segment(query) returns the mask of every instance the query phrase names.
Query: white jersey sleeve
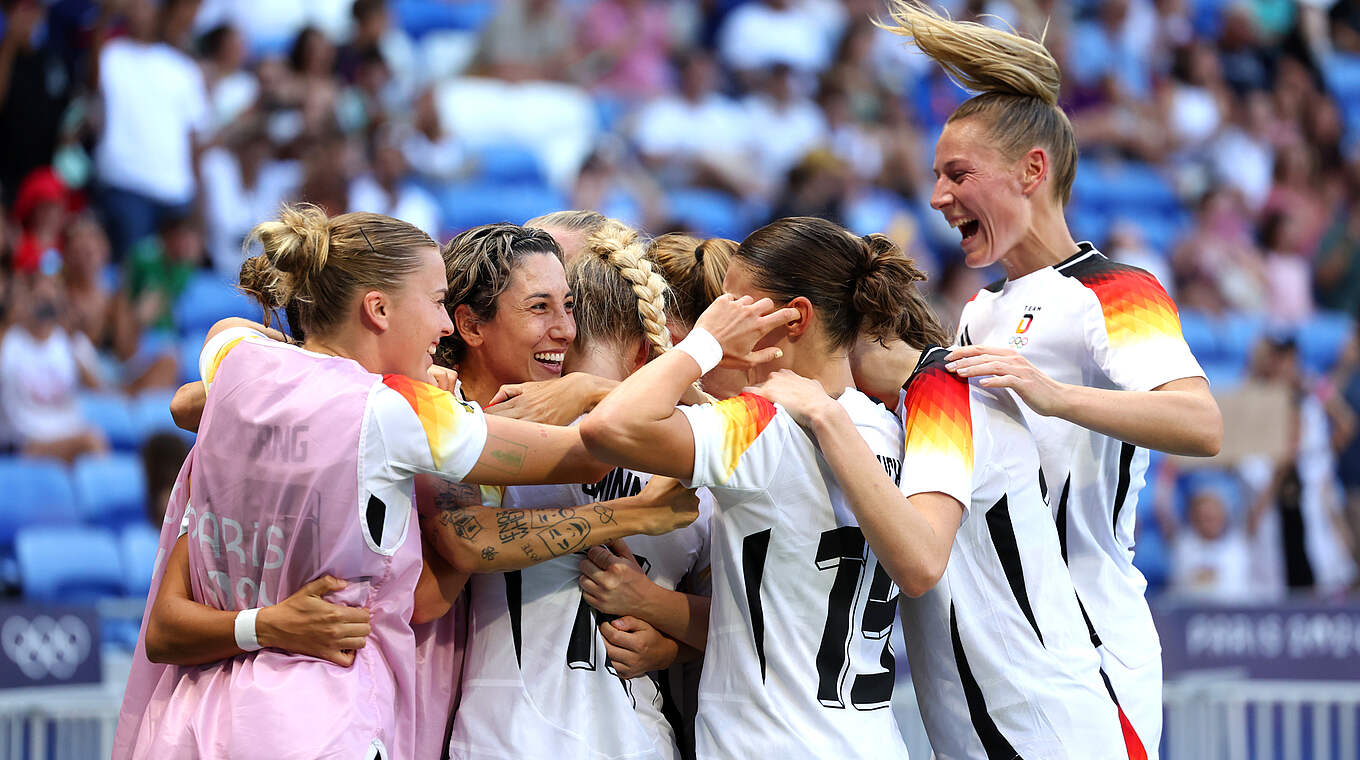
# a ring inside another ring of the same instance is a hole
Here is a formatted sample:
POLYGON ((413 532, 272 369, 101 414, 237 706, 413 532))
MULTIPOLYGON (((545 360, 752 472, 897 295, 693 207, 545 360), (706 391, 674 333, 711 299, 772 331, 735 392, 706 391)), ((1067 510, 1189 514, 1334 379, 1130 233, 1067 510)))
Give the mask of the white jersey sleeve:
POLYGON ((1175 304, 1154 276, 1142 270, 1113 262, 1103 257, 1092 257, 1067 268, 1063 273, 1080 281, 1093 296, 1083 316, 1083 328, 1092 359, 1117 387, 1124 390, 1147 391, 1176 379, 1205 376, 1183 337, 1175 304))
POLYGON ((914 373, 905 390, 899 412, 904 428, 904 451, 900 488, 905 496, 934 492, 944 493, 960 502, 966 510, 972 500, 974 459, 973 429, 969 383, 944 368, 945 349, 936 349, 914 373))
POLYGON ((695 455, 693 476, 686 485, 691 487, 718 486, 730 489, 765 490, 777 471, 788 433, 787 418, 780 417, 776 406, 764 398, 750 394, 741 395, 711 404, 678 407, 693 428, 695 455))
POLYGON ((221 364, 233 349, 245 340, 273 342, 266 335, 252 328, 243 326, 229 328, 220 332, 204 343, 199 359, 199 368, 200 376, 206 391, 210 386, 221 364))
POLYGON ((476 464, 486 444, 488 433, 484 414, 476 405, 458 400, 454 395, 429 384, 398 375, 387 375, 375 387, 369 402, 368 417, 365 424, 370 428, 369 440, 381 443, 383 459, 396 471, 410 474, 425 472, 460 481, 476 464))

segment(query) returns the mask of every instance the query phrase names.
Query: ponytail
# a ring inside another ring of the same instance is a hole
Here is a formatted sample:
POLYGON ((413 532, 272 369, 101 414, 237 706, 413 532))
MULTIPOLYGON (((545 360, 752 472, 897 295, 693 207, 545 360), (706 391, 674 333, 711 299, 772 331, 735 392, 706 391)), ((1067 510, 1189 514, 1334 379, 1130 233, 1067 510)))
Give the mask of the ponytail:
POLYGON ((722 294, 724 280, 729 262, 738 245, 736 241, 720 238, 699 239, 679 233, 668 233, 655 238, 647 244, 647 256, 655 264, 674 291, 676 304, 676 316, 687 326, 692 326, 707 307, 722 294))
POLYGON ((1049 155, 1054 196, 1065 205, 1069 202, 1076 171, 1078 152, 1074 129, 1058 103, 1061 80, 1060 68, 1051 53, 1038 41, 973 22, 954 21, 916 0, 890 0, 890 23, 873 22, 881 28, 908 39, 966 89, 981 93, 959 106, 949 118, 947 124, 977 116, 988 126, 987 134, 1003 156, 1014 162, 1035 146, 1045 148, 1049 155))
POLYGON ((777 302, 787 302, 801 296, 811 301, 832 348, 846 349, 863 335, 881 339, 897 337, 915 348, 948 343, 948 336, 914 284, 927 278, 888 237, 876 234, 858 237, 833 223, 816 217, 783 218, 755 231, 741 243, 735 257, 749 269, 757 287, 771 294, 777 302))

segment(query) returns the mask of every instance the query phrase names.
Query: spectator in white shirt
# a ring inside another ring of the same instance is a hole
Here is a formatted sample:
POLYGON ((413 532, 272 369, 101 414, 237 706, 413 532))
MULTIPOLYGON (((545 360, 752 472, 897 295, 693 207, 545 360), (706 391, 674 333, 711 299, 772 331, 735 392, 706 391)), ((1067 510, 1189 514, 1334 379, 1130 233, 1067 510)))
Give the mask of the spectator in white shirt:
POLYGON ((1171 543, 1171 590, 1176 594, 1216 601, 1242 601, 1249 597, 1252 587, 1249 530, 1233 525, 1228 508, 1217 491, 1206 486, 1192 496, 1187 512, 1187 526, 1177 527, 1173 516, 1163 516, 1161 521, 1171 543))
POLYGON ((202 157, 202 175, 204 182, 204 218, 209 252, 214 269, 226 279, 236 281, 243 259, 242 242, 247 232, 261 219, 276 213, 281 203, 294 196, 301 179, 300 162, 276 160, 273 147, 261 125, 250 125, 233 134, 226 145, 209 149, 202 157))
POLYGON ((21 453, 26 456, 59 458, 69 462, 84 453, 104 453, 109 446, 102 433, 87 423, 76 400, 79 386, 97 386, 97 357, 88 339, 81 333, 71 334, 61 325, 66 296, 59 280, 53 275, 35 274, 18 277, 9 289, 17 321, 0 339, 0 408, 21 453))
POLYGON ((808 152, 825 144, 829 137, 826 119, 817 104, 799 92, 790 67, 785 64, 776 64, 765 74, 761 90, 746 99, 747 119, 762 136, 756 144, 760 170, 765 176, 765 181, 772 184, 782 181, 788 171, 800 161, 808 152))
POLYGON ((95 150, 95 168, 101 188, 99 199, 117 259, 136 241, 153 233, 161 219, 185 213, 197 196, 197 137, 209 125, 209 107, 201 68, 181 48, 191 29, 198 0, 168 0, 157 10, 150 0, 128 0, 126 14, 129 36, 109 41, 99 54, 98 79, 103 108, 102 130, 95 150))
POLYGON ((634 137, 647 163, 660 174, 663 185, 712 185, 743 195, 761 192, 763 188, 754 173, 753 153, 757 132, 739 103, 716 90, 718 71, 714 61, 707 52, 693 51, 680 60, 681 84, 679 94, 659 97, 646 104, 638 115, 634 137))
POLYGON ((349 207, 351 211, 383 214, 412 224, 436 239, 440 237, 439 205, 428 192, 406 180, 409 168, 391 129, 381 129, 373 141, 370 172, 357 178, 349 184, 349 207))
POLYGON ((829 65, 845 21, 843 9, 837 3, 820 0, 758 0, 737 6, 727 17, 718 33, 718 46, 723 62, 738 72, 755 72, 780 63, 786 64, 802 74, 817 74, 829 65))

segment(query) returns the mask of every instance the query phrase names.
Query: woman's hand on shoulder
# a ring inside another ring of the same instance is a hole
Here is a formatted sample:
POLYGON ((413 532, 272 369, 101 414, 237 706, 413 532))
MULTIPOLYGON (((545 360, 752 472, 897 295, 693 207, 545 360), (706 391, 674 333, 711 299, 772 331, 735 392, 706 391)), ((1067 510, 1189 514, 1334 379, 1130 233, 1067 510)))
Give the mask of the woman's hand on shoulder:
POLYGON ((577 371, 556 380, 536 381, 502 386, 487 405, 486 412, 493 415, 552 425, 567 425, 592 409, 618 382, 577 371))
POLYGON ((774 371, 761 385, 744 388, 743 392, 760 396, 783 407, 801 426, 810 427, 833 407, 839 406, 819 382, 800 376, 789 369, 774 371))
POLYGON ((953 349, 947 357, 946 369, 961 377, 969 379, 977 378, 979 386, 985 388, 1008 388, 1014 391, 1030 409, 1043 416, 1060 415, 1064 400, 1063 385, 1036 368, 1025 356, 1012 349, 981 346, 966 346, 953 349))

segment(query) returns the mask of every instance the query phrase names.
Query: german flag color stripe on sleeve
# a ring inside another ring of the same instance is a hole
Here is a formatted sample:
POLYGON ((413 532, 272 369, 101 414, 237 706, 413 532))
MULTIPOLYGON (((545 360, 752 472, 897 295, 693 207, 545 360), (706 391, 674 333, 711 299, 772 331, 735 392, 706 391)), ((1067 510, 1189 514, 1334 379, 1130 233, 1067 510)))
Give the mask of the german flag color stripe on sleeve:
POLYGON ((224 344, 212 357, 208 366, 201 368, 202 379, 205 388, 210 387, 222 363, 230 352, 244 340, 245 336, 241 336, 233 339, 224 344))
POLYGON ((384 384, 396 391, 407 401, 416 414, 426 434, 435 469, 442 470, 445 462, 454 454, 453 448, 459 440, 458 432, 466 417, 475 413, 448 392, 427 383, 413 380, 403 375, 388 374, 383 377, 384 384))
POLYGON ((965 474, 970 478, 973 466, 973 436, 968 382, 937 364, 930 364, 920 369, 908 385, 903 412, 905 431, 904 461, 915 469, 923 460, 943 469, 938 474, 944 474, 944 468, 962 467, 965 474))
POLYGON ((1148 273, 1131 267, 1113 265, 1075 275, 1077 279, 1093 291, 1101 304, 1110 344, 1116 349, 1163 337, 1182 338, 1177 308, 1155 277, 1148 273))
POLYGON ((743 453, 748 449, 777 413, 773 403, 762 397, 744 393, 735 397, 717 402, 713 406, 722 422, 723 428, 722 454, 724 470, 724 481, 730 478, 737 466, 743 453))

